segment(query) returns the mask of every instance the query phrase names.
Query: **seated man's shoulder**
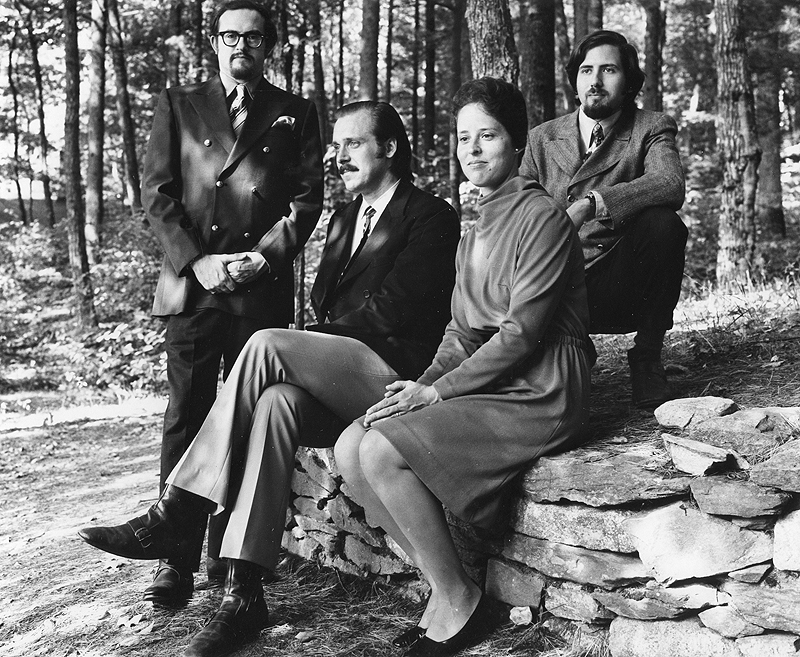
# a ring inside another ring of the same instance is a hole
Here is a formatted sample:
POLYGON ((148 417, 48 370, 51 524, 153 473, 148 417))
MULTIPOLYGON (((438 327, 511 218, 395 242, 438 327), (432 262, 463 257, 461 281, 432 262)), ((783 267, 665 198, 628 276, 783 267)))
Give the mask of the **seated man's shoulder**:
POLYGON ((410 185, 409 209, 413 209, 418 208, 427 210, 427 214, 435 214, 443 212, 447 214, 451 214, 457 218, 457 214, 451 204, 441 197, 420 188, 413 184, 410 185))

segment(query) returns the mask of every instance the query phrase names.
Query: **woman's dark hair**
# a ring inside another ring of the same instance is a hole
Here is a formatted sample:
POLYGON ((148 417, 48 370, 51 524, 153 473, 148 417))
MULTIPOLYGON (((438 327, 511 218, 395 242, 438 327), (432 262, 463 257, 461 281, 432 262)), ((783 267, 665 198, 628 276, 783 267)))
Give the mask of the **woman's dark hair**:
POLYGON ((269 12, 265 5, 255 0, 228 0, 218 6, 211 19, 210 30, 211 35, 216 35, 220 18, 225 12, 240 9, 249 9, 257 12, 263 17, 264 21, 265 51, 267 54, 271 51, 277 42, 277 31, 269 12))
POLYGON ((455 122, 461 109, 470 104, 477 103, 506 129, 510 136, 515 149, 521 149, 525 147, 528 127, 528 120, 525 100, 520 90, 512 84, 501 79, 489 77, 484 77, 464 83, 453 97, 452 117, 455 122))
POLYGON ((393 138, 396 142, 396 152, 393 156, 390 169, 398 178, 409 182, 413 180, 413 174, 411 169, 412 155, 410 144, 405 127, 399 115, 393 106, 388 103, 379 101, 364 100, 351 103, 340 107, 335 114, 335 120, 361 112, 365 112, 370 115, 372 122, 372 134, 379 143, 383 143, 393 138))
POLYGON ((626 91, 623 105, 633 105, 636 97, 645 82, 645 74, 640 68, 637 50, 623 35, 613 31, 605 30, 599 30, 589 34, 580 41, 571 54, 566 69, 571 86, 577 95, 577 79, 578 71, 588 52, 592 49, 602 45, 609 45, 617 48, 619 52, 626 84, 626 91))

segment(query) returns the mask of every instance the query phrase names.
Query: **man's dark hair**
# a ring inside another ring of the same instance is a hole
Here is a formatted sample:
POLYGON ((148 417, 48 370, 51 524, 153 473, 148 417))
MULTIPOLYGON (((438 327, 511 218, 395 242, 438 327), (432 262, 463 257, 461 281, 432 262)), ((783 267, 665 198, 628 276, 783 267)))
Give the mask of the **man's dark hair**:
POLYGON ((645 74, 640 68, 637 50, 622 34, 608 30, 599 30, 589 34, 580 41, 571 54, 566 68, 570 83, 577 95, 577 77, 579 69, 586 57, 588 51, 602 45, 609 45, 617 48, 619 52, 626 84, 626 88, 623 106, 632 106, 645 81, 645 74))
POLYGON ((527 111, 524 96, 516 86, 504 80, 491 77, 484 77, 464 83, 454 95, 452 102, 452 115, 454 123, 461 109, 470 104, 477 103, 506 129, 510 136, 515 149, 521 149, 525 146, 528 127, 527 111))
POLYGON ((388 103, 379 101, 364 100, 351 103, 340 107, 335 114, 335 120, 361 112, 365 112, 370 115, 372 122, 372 133, 377 141, 383 143, 393 138, 396 142, 396 152, 393 156, 390 169, 398 178, 409 182, 413 180, 413 174, 411 169, 412 155, 409 139, 401 118, 393 106, 388 103))
POLYGON ((264 21, 265 51, 268 55, 277 42, 277 31, 269 12, 265 5, 255 0, 228 0, 216 8, 211 20, 210 29, 210 35, 216 35, 220 18, 225 12, 240 9, 249 9, 257 12, 263 17, 264 21))

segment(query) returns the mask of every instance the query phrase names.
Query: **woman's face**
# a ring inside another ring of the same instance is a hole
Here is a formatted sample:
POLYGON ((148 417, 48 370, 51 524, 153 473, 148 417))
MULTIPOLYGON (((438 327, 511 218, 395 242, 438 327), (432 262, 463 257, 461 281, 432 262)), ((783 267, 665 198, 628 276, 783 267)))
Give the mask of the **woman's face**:
POLYGON ((456 127, 458 140, 457 153, 460 164, 465 175, 479 189, 484 197, 518 174, 517 155, 508 132, 502 124, 484 110, 482 105, 474 102, 463 107, 457 115, 456 127))

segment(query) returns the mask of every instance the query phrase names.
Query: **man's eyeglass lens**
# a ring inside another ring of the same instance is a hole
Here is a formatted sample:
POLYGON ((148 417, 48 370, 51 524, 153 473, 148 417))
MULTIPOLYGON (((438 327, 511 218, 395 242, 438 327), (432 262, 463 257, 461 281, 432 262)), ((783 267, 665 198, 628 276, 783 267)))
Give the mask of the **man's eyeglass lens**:
POLYGON ((226 31, 218 33, 226 47, 234 47, 239 43, 240 38, 244 38, 246 46, 252 48, 259 48, 262 44, 264 40, 264 36, 258 33, 247 33, 243 34, 233 31, 226 31))

